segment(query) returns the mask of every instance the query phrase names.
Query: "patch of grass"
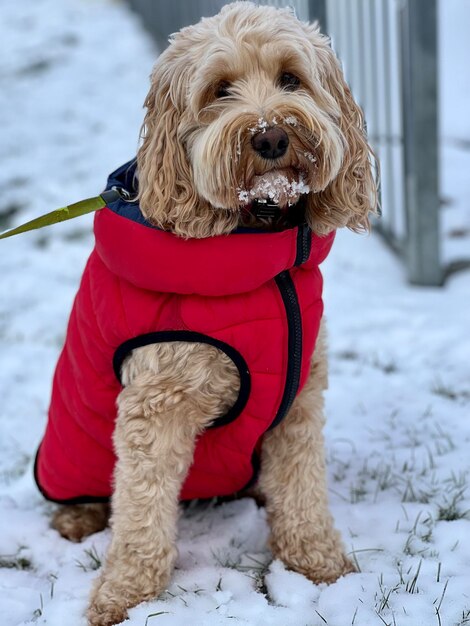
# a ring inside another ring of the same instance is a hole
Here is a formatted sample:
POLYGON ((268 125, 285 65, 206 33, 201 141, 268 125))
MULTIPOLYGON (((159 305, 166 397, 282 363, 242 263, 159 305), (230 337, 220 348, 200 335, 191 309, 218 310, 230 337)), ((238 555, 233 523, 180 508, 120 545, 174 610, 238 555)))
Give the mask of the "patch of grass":
POLYGON ((13 219, 16 214, 24 208, 24 206, 16 203, 12 203, 7 205, 0 208, 0 231, 8 229, 11 225, 13 219))
POLYGON ((392 470, 392 466, 388 464, 380 464, 375 471, 371 473, 371 478, 376 481, 376 485, 374 499, 376 503, 379 493, 387 490, 396 488, 399 482, 399 478, 392 470))
POLYGON ((446 503, 439 506, 437 518, 440 521, 453 521, 461 519, 467 519, 470 512, 470 509, 463 512, 460 509, 458 505, 460 499, 458 496, 454 496, 451 500, 446 503))
POLYGON ((435 477, 433 475, 428 481, 419 476, 407 476, 403 479, 404 487, 401 499, 402 502, 415 502, 423 504, 428 504, 434 501, 443 488, 442 484, 438 483, 435 477))
POLYGON ((388 588, 385 587, 383 579, 383 574, 381 574, 378 581, 380 594, 375 593, 375 610, 378 616, 381 616, 385 609, 390 609, 389 599, 392 594, 397 592, 401 585, 398 584, 392 587, 388 588))
POLYGON ((32 62, 24 66, 18 73, 21 75, 34 75, 41 74, 48 71, 53 64, 53 60, 44 58, 43 59, 39 59, 32 62))
POLYGON ((434 426, 434 432, 431 433, 431 436, 435 444, 436 454, 441 456, 455 449, 455 445, 453 440, 449 432, 444 431, 440 423, 438 421, 434 426))
POLYGON ((78 229, 77 227, 77 229, 68 233, 64 234, 64 239, 68 241, 80 241, 85 239, 90 236, 90 230, 88 229, 78 229))
POLYGON ((356 504, 365 500, 365 496, 368 494, 364 479, 359 479, 355 484, 353 482, 350 486, 350 500, 352 504, 356 504))
MULTIPOLYGON (((379 589, 375 595, 375 604, 374 609, 377 615, 385 625, 390 626, 396 625, 395 615, 392 606, 392 596, 396 596, 403 592, 412 595, 420 594, 419 583, 419 579, 423 560, 420 560, 416 567, 411 567, 404 573, 401 565, 397 564, 398 578, 397 583, 386 586, 384 582, 383 574, 381 574, 378 580, 379 589)), ((447 589, 449 581, 445 582, 440 597, 436 598, 433 603, 438 626, 443 626, 440 613, 441 608, 447 589)), ((402 610, 406 613, 404 606, 402 610)), ((466 618, 464 612, 462 617, 466 618)), ((419 522, 419 515, 416 521, 419 522)), ((438 578, 440 571, 440 567, 439 569, 438 578)), ((460 624, 455 626, 461 626, 460 624)))
POLYGON ((341 482, 345 480, 348 471, 350 467, 349 462, 344 462, 338 459, 334 459, 334 467, 332 477, 335 482, 341 482))
POLYGON ((325 624, 328 624, 327 620, 325 619, 323 615, 321 615, 315 608, 315 612, 325 624))
POLYGON ((458 476, 452 473, 450 477, 443 482, 444 486, 442 499, 438 506, 438 510, 437 519, 444 521, 452 521, 460 519, 469 519, 470 513, 470 509, 462 510, 461 504, 465 497, 468 485, 468 478, 466 473, 462 473, 458 476))
POLYGON ((36 237, 33 245, 40 249, 44 249, 49 245, 50 241, 50 236, 46 235, 43 234, 43 235, 36 237))
POLYGON ((437 379, 434 383, 431 388, 431 392, 437 395, 447 399, 454 402, 460 400, 466 401, 470 400, 470 390, 457 390, 448 384, 444 383, 441 379, 437 379))
POLYGON ((212 556, 220 566, 231 569, 234 569, 241 572, 260 572, 264 575, 269 566, 269 562, 265 562, 248 553, 234 557, 228 554, 222 554, 219 552, 212 551, 212 556), (242 556, 250 562, 251 563, 242 563, 242 556))
POLYGON ((412 594, 417 593, 415 594, 419 594, 418 580, 421 569, 422 564, 422 560, 420 560, 417 568, 416 571, 412 577, 407 581, 405 585, 405 589, 408 593, 412 594))
POLYGON ((452 401, 456 401, 459 397, 457 392, 449 385, 444 384, 443 381, 440 380, 435 382, 432 386, 431 390, 434 394, 448 399, 452 401))
POLYGON ((55 584, 58 578, 58 576, 52 573, 48 576, 48 577, 50 584, 50 598, 53 599, 54 595, 55 584))
POLYGON ((13 466, 7 469, 0 472, 0 482, 5 485, 9 485, 16 480, 25 474, 29 465, 31 459, 30 455, 25 454, 21 454, 13 466))
POLYGON ((358 572, 362 572, 362 570, 359 563, 356 555, 359 553, 366 552, 384 552, 384 549, 380 548, 367 548, 359 549, 355 550, 353 545, 353 549, 351 551, 347 553, 351 558, 353 560, 354 564, 356 567, 358 572))
POLYGON ((347 349, 343 350, 336 353, 336 357, 342 360, 351 361, 356 361, 360 359, 360 355, 355 351, 350 349, 347 349))
POLYGON ((170 614, 170 612, 166 611, 159 611, 159 612, 148 614, 150 615, 147 615, 145 623, 145 626, 149 626, 148 625, 149 620, 155 617, 162 616, 160 615, 170 614))
POLYGON ((355 611, 352 618, 351 625, 352 626, 354 626, 355 620, 358 612, 358 608, 356 605, 355 611))
POLYGON ((42 594, 39 594, 40 601, 40 605, 38 608, 34 610, 33 615, 32 621, 36 621, 42 616, 44 607, 42 594))
POLYGON ((24 545, 18 548, 17 554, 11 555, 0 555, 0 568, 10 569, 25 570, 32 570, 33 566, 32 562, 29 558, 25 557, 20 554, 24 549, 24 545))
POLYGON ((440 614, 440 609, 446 592, 449 581, 450 580, 447 580, 444 586, 443 591, 439 600, 440 601, 435 600, 432 604, 436 605, 436 602, 438 602, 437 606, 435 606, 435 610, 438 623, 438 626, 442 626, 442 622, 440 614))
POLYGON ((238 569, 240 562, 240 556, 235 560, 233 556, 226 553, 225 554, 220 551, 218 552, 212 550, 212 555, 217 564, 225 568, 234 569, 238 569))
POLYGON ((377 355, 371 360, 371 365, 386 374, 392 374, 397 372, 398 368, 396 362, 392 360, 386 360, 380 359, 377 355))
POLYGON ((76 565, 80 568, 85 572, 94 571, 99 569, 102 565, 102 559, 99 555, 94 545, 90 548, 84 550, 84 554, 85 554, 87 558, 87 562, 76 560, 76 565))
POLYGON ((425 545, 431 543, 432 535, 435 525, 435 521, 429 513, 425 519, 421 520, 423 512, 421 510, 417 516, 413 525, 409 533, 403 549, 404 554, 408 556, 425 556, 429 558, 433 556, 437 557, 439 556, 437 552, 431 550, 429 545, 425 545))
MULTIPOLYGON (((192 593, 197 595, 206 591, 202 588, 197 588, 189 590, 178 584, 175 586, 184 594, 192 593)), ((183 603, 185 607, 189 606, 182 594, 173 593, 166 589, 166 595, 177 599, 183 603)), ((221 578, 220 581, 221 583, 221 578)))
MULTIPOLYGON (((269 558, 264 561, 248 553, 239 556, 235 559, 230 555, 212 552, 213 557, 220 566, 236 570, 243 573, 254 581, 255 590, 265 596, 269 604, 272 604, 265 582, 265 576, 270 564, 269 558), (242 562, 242 558, 247 562, 242 562)), ((220 579, 216 590, 220 590, 221 583, 222 579, 220 579)))
MULTIPOLYGON (((419 594, 420 592, 418 585, 418 581, 421 569, 422 561, 421 559, 415 571, 411 566, 405 574, 404 574, 400 566, 398 566, 399 582, 393 587, 388 592, 386 605, 383 603, 375 608, 383 611, 386 606, 389 606, 388 599, 392 593, 398 593, 404 591, 410 594, 419 594)), ((441 595, 433 601, 438 626, 443 626, 441 619, 440 611, 449 582, 449 580, 447 580, 444 585, 441 595)), ((439 578, 440 574, 440 567, 438 567, 438 578, 437 582, 440 582, 439 578)), ((384 591, 381 588, 382 596, 384 591)), ((380 587, 380 580, 379 582, 379 589, 380 587)))

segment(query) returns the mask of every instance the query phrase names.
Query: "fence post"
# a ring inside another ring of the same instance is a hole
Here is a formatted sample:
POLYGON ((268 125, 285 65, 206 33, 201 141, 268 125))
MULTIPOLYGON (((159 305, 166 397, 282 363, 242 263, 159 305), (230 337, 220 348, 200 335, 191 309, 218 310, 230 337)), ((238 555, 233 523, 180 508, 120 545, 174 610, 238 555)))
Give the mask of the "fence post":
POLYGON ((177 31, 184 26, 196 23, 203 16, 209 16, 218 13, 224 4, 230 0, 129 0, 131 5, 143 18, 145 27, 150 31, 155 38, 161 50, 165 49, 168 44, 168 39, 169 35, 177 31))
POLYGON ((401 59, 403 98, 403 117, 405 196, 407 223, 407 238, 406 245, 408 276, 411 283, 425 285, 442 285, 443 275, 440 259, 439 230, 439 186, 437 60, 437 29, 436 0, 406 0, 401 11, 401 59))
POLYGON ((309 20, 315 20, 319 22, 320 28, 322 33, 328 33, 327 12, 327 0, 308 0, 309 20))

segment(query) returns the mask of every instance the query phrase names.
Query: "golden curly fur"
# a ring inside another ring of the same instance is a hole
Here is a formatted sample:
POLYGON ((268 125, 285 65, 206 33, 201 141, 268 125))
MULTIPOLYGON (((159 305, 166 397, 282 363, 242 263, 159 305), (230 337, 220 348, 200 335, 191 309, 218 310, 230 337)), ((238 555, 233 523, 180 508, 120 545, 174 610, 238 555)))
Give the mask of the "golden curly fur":
MULTIPOLYGON (((303 202, 284 207, 285 214, 303 210, 312 230, 321 235, 344 225, 354 230, 369 229, 368 213, 376 207, 376 192, 371 164, 374 158, 365 138, 362 113, 353 99, 329 43, 316 26, 300 22, 289 11, 235 1, 216 15, 177 33, 155 66, 147 99, 142 145, 138 154, 139 200, 144 215, 154 223, 183 237, 207 237, 231 232, 239 223, 257 222, 241 192, 249 193, 264 176, 283 175, 290 181, 302 179, 309 188, 303 202), (253 137, 277 126, 288 136, 289 148, 277 158, 265 158, 253 148, 253 137)), ((169 581, 174 561, 179 492, 192 459, 196 436, 235 401, 239 386, 238 372, 229 358, 211 345, 176 342, 139 348, 125 361, 114 441, 117 457, 111 522, 112 538, 105 565, 95 584, 87 614, 89 626, 109 626, 126 618, 128 608, 159 594, 169 581)), ((327 384, 325 333, 322 327, 312 361, 311 376, 282 423, 264 436, 259 488, 266 499, 273 555, 316 582, 331 582, 354 569, 344 552, 328 508, 322 430, 324 418, 322 393, 327 384)), ((76 541, 105 527, 107 517, 104 505, 61 508, 52 522, 62 535, 76 541)))

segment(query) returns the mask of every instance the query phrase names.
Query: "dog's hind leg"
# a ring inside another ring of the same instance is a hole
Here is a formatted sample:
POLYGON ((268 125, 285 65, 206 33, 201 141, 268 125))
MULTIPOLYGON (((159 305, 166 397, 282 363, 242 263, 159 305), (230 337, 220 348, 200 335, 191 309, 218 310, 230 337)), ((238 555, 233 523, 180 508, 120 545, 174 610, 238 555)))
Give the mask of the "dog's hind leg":
POLYGON ((238 394, 238 371, 227 355, 206 344, 172 342, 143 347, 134 351, 123 367, 123 381, 127 385, 120 394, 114 441, 118 459, 115 472, 115 490, 112 501, 112 539, 103 570, 95 584, 88 613, 89 624, 93 626, 109 626, 125 619, 128 608, 158 595, 168 584, 176 554, 175 546, 179 492, 192 460, 196 437, 212 420, 221 415, 232 405, 238 394))
POLYGON ((334 528, 328 505, 322 428, 324 423, 323 410, 323 391, 327 386, 327 362, 324 329, 318 338, 309 378, 284 420, 264 437, 262 448, 262 462, 260 480, 260 487, 266 498, 266 507, 271 528, 270 543, 274 557, 281 559, 287 567, 303 574, 315 582, 332 582, 345 573, 356 571, 344 553, 339 533, 334 528))
POLYGON ((84 538, 94 533, 101 531, 107 526, 109 518, 109 505, 106 503, 88 503, 90 504, 63 505, 54 513, 51 524, 63 537, 75 542, 79 542, 84 538))

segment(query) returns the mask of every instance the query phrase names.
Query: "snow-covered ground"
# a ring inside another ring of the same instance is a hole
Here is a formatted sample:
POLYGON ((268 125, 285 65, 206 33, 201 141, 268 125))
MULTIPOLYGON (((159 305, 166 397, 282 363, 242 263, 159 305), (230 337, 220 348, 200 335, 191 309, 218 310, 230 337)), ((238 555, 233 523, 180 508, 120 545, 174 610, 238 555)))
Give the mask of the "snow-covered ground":
MULTIPOLYGON (((250 500, 190 507, 181 518, 177 569, 166 595, 131 610, 129 626, 239 624, 285 626, 453 626, 470 624, 470 499, 467 492, 470 436, 470 337, 469 332, 470 272, 454 275, 443 289, 410 288, 400 263, 376 236, 362 237, 342 231, 324 268, 326 308, 330 331, 331 379, 327 399, 327 437, 331 506, 347 547, 361 570, 329 586, 317 586, 272 560, 266 548, 267 529, 264 512, 250 500)), ((25 0, 0 4, 1 41, 0 102, 2 125, 0 145, 0 211, 12 225, 102 190, 107 173, 135 153, 147 80, 156 50, 126 6, 109 0, 25 0)), ((89 217, 0 243, 0 623, 5 626, 33 623, 51 626, 85 626, 83 614, 91 584, 110 537, 107 530, 77 545, 63 540, 48 526, 53 506, 42 499, 33 483, 30 464, 44 427, 51 378, 80 274, 92 244, 89 217)), ((469 214, 468 175, 455 178, 456 163, 444 158, 444 182, 458 204, 469 214)), ((449 142, 457 138, 469 140, 467 115, 460 119, 447 107, 449 142)), ((444 33, 459 58, 470 51, 465 30, 457 47, 450 29, 444 33)), ((455 12, 443 24, 455 25, 468 2, 445 2, 455 12)), ((459 78, 459 110, 463 111, 462 96, 470 103, 470 85, 459 78)))

